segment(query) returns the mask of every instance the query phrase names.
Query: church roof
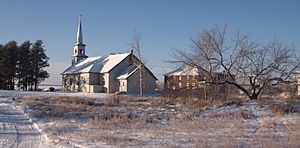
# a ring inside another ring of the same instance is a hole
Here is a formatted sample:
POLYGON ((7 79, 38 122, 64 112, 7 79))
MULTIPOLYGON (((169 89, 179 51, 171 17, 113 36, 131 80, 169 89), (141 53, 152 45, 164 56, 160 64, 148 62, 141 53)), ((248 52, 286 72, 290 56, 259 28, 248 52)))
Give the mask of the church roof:
POLYGON ((112 69, 122 61, 128 56, 131 54, 129 53, 121 53, 119 54, 113 54, 105 56, 89 57, 81 60, 71 66, 65 70, 62 74, 68 74, 87 73, 85 72, 94 73, 103 73, 108 72, 112 69))

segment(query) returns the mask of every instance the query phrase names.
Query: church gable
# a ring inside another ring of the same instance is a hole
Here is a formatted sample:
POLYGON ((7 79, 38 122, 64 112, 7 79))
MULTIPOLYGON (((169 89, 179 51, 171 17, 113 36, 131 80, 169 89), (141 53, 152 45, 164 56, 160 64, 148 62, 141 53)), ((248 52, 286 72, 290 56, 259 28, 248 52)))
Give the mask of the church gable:
POLYGON ((119 88, 119 81, 117 79, 118 76, 122 73, 131 65, 130 60, 130 56, 128 56, 121 61, 121 62, 116 65, 109 71, 108 70, 109 76, 109 92, 115 92, 120 90, 118 90, 119 88))

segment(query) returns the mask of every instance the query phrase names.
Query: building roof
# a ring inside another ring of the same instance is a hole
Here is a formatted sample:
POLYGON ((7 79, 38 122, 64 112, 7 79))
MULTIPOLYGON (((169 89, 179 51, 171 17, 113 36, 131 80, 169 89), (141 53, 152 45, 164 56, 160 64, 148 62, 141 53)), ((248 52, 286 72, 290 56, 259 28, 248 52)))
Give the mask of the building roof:
POLYGON ((174 76, 189 75, 198 75, 198 69, 196 68, 194 68, 186 66, 184 67, 180 67, 176 69, 175 70, 170 72, 164 75, 167 76, 174 76))
POLYGON ((71 66, 65 70, 62 74, 70 74, 87 73, 85 72, 94 73, 103 73, 108 72, 121 62, 128 56, 130 55, 130 51, 129 53, 125 53, 113 54, 105 56, 89 57, 81 60, 71 66))
POLYGON ((124 72, 120 74, 121 75, 116 78, 118 79, 126 79, 131 75, 137 70, 140 68, 136 65, 134 64, 130 66, 124 71, 124 72))
MULTIPOLYGON (((122 80, 123 78, 123 80, 128 78, 138 70, 140 69, 138 65, 136 65, 134 64, 130 66, 120 74, 117 78, 118 80, 122 80)), ((155 79, 156 80, 158 80, 156 76, 144 65, 142 65, 142 70, 143 68, 151 74, 155 79)))

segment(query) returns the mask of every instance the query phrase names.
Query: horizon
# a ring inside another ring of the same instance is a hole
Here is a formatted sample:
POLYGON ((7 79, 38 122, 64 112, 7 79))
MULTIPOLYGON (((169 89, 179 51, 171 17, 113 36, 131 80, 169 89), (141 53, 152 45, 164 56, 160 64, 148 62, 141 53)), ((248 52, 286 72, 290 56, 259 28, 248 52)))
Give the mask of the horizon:
POLYGON ((230 30, 234 30, 238 29, 249 35, 251 39, 260 42, 267 42, 275 37, 294 46, 298 54, 300 50, 300 29, 296 29, 300 26, 299 11, 300 2, 296 1, 273 1, 269 0, 263 1, 241 1, 234 0, 226 1, 198 1, 194 0, 184 1, 173 1, 169 0, 165 1, 141 1, 135 0, 125 1, 92 1, 86 2, 77 0, 55 1, 41 3, 36 0, 24 1, 8 1, 2 2, 2 7, 0 10, 1 21, 0 34, 0 44, 4 44, 12 40, 18 41, 19 46, 24 41, 29 40, 33 42, 38 39, 43 40, 50 65, 47 69, 51 77, 42 83, 44 84, 61 85, 61 78, 60 74, 71 64, 71 57, 73 50, 73 46, 76 41, 76 34, 79 15, 82 15, 83 43, 87 45, 86 50, 88 56, 100 56, 112 53, 124 52, 128 52, 130 48, 129 43, 135 30, 141 32, 142 55, 147 65, 161 82, 163 74, 173 70, 174 66, 166 61, 171 58, 171 53, 173 48, 182 49, 188 49, 190 44, 189 38, 197 36, 202 30, 211 28, 214 24, 221 25, 228 24, 230 30), (15 7, 14 11, 10 8, 15 7))

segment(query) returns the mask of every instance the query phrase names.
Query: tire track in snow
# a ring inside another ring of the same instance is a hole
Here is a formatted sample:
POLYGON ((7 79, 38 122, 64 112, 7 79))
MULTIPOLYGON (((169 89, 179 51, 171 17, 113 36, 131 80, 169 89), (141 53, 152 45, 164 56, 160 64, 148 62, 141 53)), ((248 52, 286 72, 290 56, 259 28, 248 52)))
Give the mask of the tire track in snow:
POLYGON ((6 147, 15 148, 22 147, 29 148, 40 147, 41 139, 41 135, 39 131, 33 126, 33 122, 30 119, 22 110, 17 108, 12 102, 7 99, 0 98, 0 147, 6 147))
POLYGON ((14 147, 14 146, 18 148, 19 147, 20 139, 20 134, 18 130, 16 125, 14 123, 13 126, 16 132, 16 138, 14 142, 11 147, 11 148, 14 147), (15 146, 15 145, 16 145, 17 146, 15 146))

